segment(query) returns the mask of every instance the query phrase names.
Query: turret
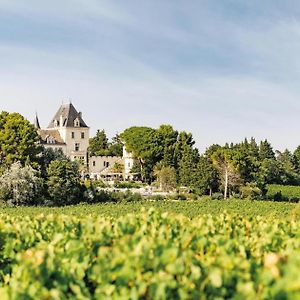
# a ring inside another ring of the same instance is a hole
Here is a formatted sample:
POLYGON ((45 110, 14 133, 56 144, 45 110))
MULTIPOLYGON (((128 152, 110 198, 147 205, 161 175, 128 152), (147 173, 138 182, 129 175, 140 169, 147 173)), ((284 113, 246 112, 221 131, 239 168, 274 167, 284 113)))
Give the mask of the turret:
POLYGON ((35 114, 34 125, 37 130, 40 130, 41 129, 38 117, 37 113, 35 114))

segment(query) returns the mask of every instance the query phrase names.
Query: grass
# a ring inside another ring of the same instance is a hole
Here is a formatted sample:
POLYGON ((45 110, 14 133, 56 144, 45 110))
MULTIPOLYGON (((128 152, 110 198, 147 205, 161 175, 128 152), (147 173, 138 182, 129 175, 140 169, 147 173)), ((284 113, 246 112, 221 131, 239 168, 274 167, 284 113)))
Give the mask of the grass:
POLYGON ((0 213, 15 216, 28 216, 32 217, 41 214, 62 214, 78 216, 84 216, 89 215, 96 216, 101 215, 111 217, 117 217, 125 215, 129 213, 138 213, 143 207, 147 209, 154 208, 161 212, 171 212, 180 213, 190 218, 195 218, 199 216, 208 214, 217 215, 225 211, 242 216, 253 217, 259 216, 268 217, 275 217, 281 219, 289 219, 291 216, 300 215, 300 207, 294 203, 263 201, 239 200, 232 199, 228 200, 212 200, 209 198, 204 198, 194 201, 147 201, 124 203, 108 203, 88 205, 89 204, 82 204, 74 206, 58 207, 0 207, 0 213))
POLYGON ((300 200, 300 186, 291 186, 285 185, 287 186, 281 185, 268 185, 267 188, 268 191, 266 197, 269 199, 280 198, 277 200, 286 201, 292 201, 296 202, 300 200))

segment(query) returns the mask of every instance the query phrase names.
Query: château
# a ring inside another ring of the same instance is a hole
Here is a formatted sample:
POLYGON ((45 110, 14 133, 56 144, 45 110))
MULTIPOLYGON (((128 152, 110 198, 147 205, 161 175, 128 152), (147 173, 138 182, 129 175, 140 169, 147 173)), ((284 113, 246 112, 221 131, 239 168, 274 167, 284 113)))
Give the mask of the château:
POLYGON ((60 150, 72 161, 80 160, 84 168, 85 172, 89 177, 97 179, 102 178, 109 180, 116 179, 130 179, 134 176, 131 173, 131 169, 133 165, 133 158, 132 154, 127 152, 125 146, 123 148, 123 157, 111 156, 89 156, 89 150, 90 128, 84 120, 81 112, 78 112, 72 103, 68 103, 66 104, 62 104, 50 122, 46 129, 42 129, 37 114, 35 118, 34 124, 37 129, 40 136, 42 145, 46 148, 50 148, 54 150, 60 150), (116 164, 121 165, 123 169, 117 172, 113 169, 116 164))

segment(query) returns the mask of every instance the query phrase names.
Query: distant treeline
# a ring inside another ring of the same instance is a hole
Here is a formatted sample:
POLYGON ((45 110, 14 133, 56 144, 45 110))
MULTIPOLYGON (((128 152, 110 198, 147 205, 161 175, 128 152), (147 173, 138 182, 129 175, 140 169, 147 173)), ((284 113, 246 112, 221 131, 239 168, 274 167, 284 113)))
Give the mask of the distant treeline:
MULTIPOLYGON (((172 125, 162 125, 157 129, 146 127, 132 127, 117 135, 109 143, 104 130, 98 130, 96 136, 90 139, 90 155, 122 155, 122 147, 124 143, 127 150, 133 154, 135 161, 132 171, 140 181, 150 184, 159 184, 163 191, 182 190, 191 192, 201 195, 211 195, 217 198, 234 196, 244 198, 266 198, 267 185, 271 184, 286 185, 300 185, 300 146, 293 153, 288 150, 281 152, 275 151, 267 140, 258 142, 253 138, 236 144, 212 145, 201 155, 197 149, 192 134, 184 131, 180 132, 173 129, 172 125)), ((19 114, 3 112, 0 115, 0 198, 14 198, 16 202, 22 203, 22 199, 12 194, 21 183, 16 182, 13 186, 12 173, 15 180, 22 178, 23 189, 33 187, 24 197, 29 199, 38 195, 44 195, 53 202, 60 201, 71 203, 80 197, 84 191, 81 185, 79 174, 87 171, 79 165, 70 161, 61 153, 44 149, 39 142, 39 136, 34 126, 19 114), (31 178, 31 182, 26 182, 26 178, 31 178)))
POLYGON ((257 142, 254 138, 248 139, 236 144, 212 145, 202 154, 195 148, 192 133, 177 132, 169 125, 163 125, 157 129, 145 127, 133 127, 125 130, 120 136, 125 142, 127 149, 133 153, 136 158, 136 167, 134 171, 140 173, 141 178, 145 181, 152 182, 158 178, 163 183, 170 183, 171 176, 178 186, 184 186, 200 194, 210 194, 222 192, 225 198, 232 195, 243 197, 261 198, 265 196, 267 184, 300 185, 300 146, 292 154, 288 149, 282 152, 274 150, 267 140, 257 142))

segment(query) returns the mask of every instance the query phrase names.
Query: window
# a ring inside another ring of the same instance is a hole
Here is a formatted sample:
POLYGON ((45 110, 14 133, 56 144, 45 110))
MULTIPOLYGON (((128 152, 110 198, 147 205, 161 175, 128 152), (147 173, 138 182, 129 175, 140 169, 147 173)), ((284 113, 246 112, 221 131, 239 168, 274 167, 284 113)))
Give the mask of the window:
POLYGON ((85 133, 83 132, 81 132, 81 139, 84 139, 85 137, 85 133))
POLYGON ((108 166, 110 165, 108 161, 106 164, 106 167, 110 167, 108 166))
POLYGON ((103 166, 106 167, 106 161, 104 161, 103 166))
POLYGON ((96 165, 96 162, 94 160, 93 162, 93 167, 97 166, 96 165))
POLYGON ((76 138, 75 137, 75 132, 72 132, 71 135, 72 139, 76 138))
POLYGON ((128 167, 131 167, 131 165, 132 164, 128 163, 128 167))
POLYGON ((80 127, 80 122, 78 118, 77 117, 74 121, 74 127, 80 127))
POLYGON ((80 144, 79 143, 75 143, 75 151, 79 151, 80 147, 80 144))
POLYGON ((55 140, 52 136, 48 136, 46 139, 46 143, 49 144, 55 144, 55 140))

